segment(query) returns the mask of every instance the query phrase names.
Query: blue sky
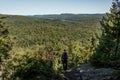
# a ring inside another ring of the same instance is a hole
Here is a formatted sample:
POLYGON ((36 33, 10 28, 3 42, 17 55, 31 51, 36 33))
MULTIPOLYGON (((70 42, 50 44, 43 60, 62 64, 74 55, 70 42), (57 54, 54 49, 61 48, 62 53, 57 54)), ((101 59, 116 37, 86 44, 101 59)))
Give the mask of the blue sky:
POLYGON ((5 14, 21 15, 28 15, 43 14, 53 14, 68 13, 81 14, 86 13, 90 14, 95 13, 104 13, 109 12, 109 11, 110 6, 111 8, 112 0, 0 0, 0 13, 5 14))

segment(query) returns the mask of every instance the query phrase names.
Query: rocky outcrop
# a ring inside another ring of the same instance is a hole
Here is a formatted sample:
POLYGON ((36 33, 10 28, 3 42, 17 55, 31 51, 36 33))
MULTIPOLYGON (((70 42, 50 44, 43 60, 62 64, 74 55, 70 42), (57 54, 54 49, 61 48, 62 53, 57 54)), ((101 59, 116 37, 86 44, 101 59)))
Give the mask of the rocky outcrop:
POLYGON ((113 80, 113 75, 112 74, 114 70, 110 68, 97 68, 97 69, 92 66, 89 64, 85 64, 83 65, 79 68, 76 70, 80 71, 80 73, 82 77, 83 80, 113 80))
POLYGON ((113 73, 114 69, 108 68, 96 68, 91 65, 91 64, 83 64, 83 66, 82 64, 80 68, 73 68, 69 70, 67 70, 64 74, 60 75, 65 79, 63 80, 116 80, 113 75, 113 73))

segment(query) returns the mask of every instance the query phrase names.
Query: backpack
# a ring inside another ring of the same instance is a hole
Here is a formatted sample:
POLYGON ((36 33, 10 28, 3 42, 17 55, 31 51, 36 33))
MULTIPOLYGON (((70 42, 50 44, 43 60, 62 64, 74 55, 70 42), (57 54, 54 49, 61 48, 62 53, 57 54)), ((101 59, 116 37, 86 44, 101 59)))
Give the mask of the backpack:
POLYGON ((68 56, 66 52, 65 51, 62 55, 62 59, 64 60, 68 59, 68 56))

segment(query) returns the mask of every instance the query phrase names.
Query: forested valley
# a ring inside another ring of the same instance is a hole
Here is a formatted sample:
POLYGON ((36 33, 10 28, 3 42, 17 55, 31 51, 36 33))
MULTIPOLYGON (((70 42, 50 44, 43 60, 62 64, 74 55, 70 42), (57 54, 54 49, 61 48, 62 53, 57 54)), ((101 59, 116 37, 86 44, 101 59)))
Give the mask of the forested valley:
MULTIPOLYGON (((12 50, 7 54, 9 55, 7 59, 5 60, 6 68, 7 73, 6 76, 13 76, 17 78, 22 77, 22 78, 31 76, 32 77, 34 71, 34 76, 41 75, 39 74, 44 75, 41 77, 52 76, 51 72, 52 73, 56 72, 60 72, 62 71, 61 54, 62 54, 64 49, 66 49, 68 51, 69 55, 69 68, 76 66, 80 66, 80 64, 88 62, 89 58, 92 54, 94 51, 94 49, 97 45, 99 41, 98 39, 100 38, 101 34, 101 26, 98 20, 97 23, 95 20, 91 21, 91 18, 90 18, 86 19, 88 20, 88 22, 80 21, 82 22, 65 22, 57 19, 53 20, 37 18, 33 17, 25 16, 20 16, 4 15, 0 15, 2 16, 6 16, 6 17, 2 22, 6 24, 2 24, 8 29, 9 33, 8 38, 9 36, 12 46, 12 50), (90 19, 90 23, 89 20, 89 19, 90 19)), ((97 18, 100 20, 100 17, 97 18)))
POLYGON ((75 67, 79 67, 81 64, 90 63, 95 66, 98 67, 108 67, 116 69, 117 70, 113 73, 119 77, 120 71, 119 72, 120 64, 120 60, 119 56, 120 56, 119 50, 120 52, 119 43, 119 37, 120 15, 117 11, 116 6, 117 6, 116 2, 114 2, 111 9, 111 12, 106 14, 80 14, 82 15, 67 14, 55 15, 51 17, 50 15, 39 16, 27 16, 9 15, 5 15, 1 14, 0 17, 0 55, 1 69, 0 73, 1 79, 10 80, 51 80, 54 76, 55 74, 59 74, 63 72, 64 72, 62 67, 61 56, 65 48, 68 53, 69 57, 68 62, 68 69, 75 67))

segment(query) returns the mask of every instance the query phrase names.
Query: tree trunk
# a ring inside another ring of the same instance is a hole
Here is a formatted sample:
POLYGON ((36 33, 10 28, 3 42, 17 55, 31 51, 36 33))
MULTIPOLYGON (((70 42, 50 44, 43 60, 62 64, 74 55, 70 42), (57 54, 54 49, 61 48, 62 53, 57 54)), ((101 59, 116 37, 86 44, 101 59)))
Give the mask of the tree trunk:
POLYGON ((119 41, 120 37, 119 39, 120 35, 120 29, 117 36, 117 39, 115 47, 115 51, 114 55, 115 59, 116 59, 118 51, 119 41))

